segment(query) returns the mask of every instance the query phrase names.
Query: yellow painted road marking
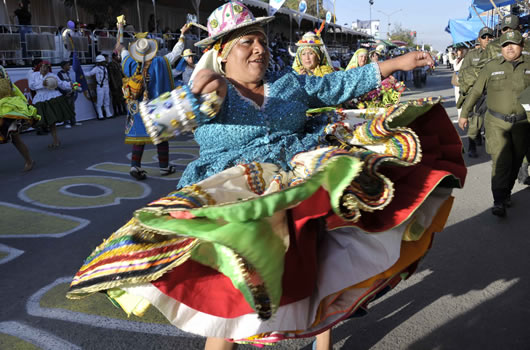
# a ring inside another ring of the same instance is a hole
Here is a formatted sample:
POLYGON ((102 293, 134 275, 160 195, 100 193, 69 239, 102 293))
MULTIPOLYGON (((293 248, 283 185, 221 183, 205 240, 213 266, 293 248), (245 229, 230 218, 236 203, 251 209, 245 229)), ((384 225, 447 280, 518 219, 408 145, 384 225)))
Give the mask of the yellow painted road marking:
POLYGON ((2 222, 2 229, 1 238, 21 238, 52 237, 59 238, 79 230, 87 226, 91 222, 88 220, 68 215, 58 214, 38 209, 34 209, 29 207, 16 205, 5 202, 0 202, 0 222, 2 222))
POLYGON ((64 177, 46 180, 35 183, 26 187, 19 192, 19 198, 32 204, 48 208, 65 209, 82 209, 93 208, 117 205, 124 199, 137 199, 144 198, 151 193, 151 188, 147 185, 132 179, 128 179, 106 176, 75 176, 71 177, 64 177), (75 185, 89 187, 93 184, 97 189, 95 196, 83 195, 81 196, 74 193, 72 189, 75 185), (107 193, 101 194, 101 188, 108 189, 107 193))

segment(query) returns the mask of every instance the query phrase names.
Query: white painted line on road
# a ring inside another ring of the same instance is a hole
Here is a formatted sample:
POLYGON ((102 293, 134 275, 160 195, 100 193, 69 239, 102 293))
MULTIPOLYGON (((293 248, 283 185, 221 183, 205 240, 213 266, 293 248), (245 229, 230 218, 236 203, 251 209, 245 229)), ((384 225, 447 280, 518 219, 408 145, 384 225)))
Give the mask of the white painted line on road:
MULTIPOLYGON (((74 277, 64 277, 58 279, 52 283, 42 288, 30 297, 26 305, 26 310, 29 315, 59 320, 86 325, 99 328, 111 329, 167 336, 172 336, 185 337, 189 338, 198 336, 188 333, 182 331, 170 324, 166 325, 160 324, 131 321, 126 321, 103 316, 91 315, 62 309, 44 308, 40 307, 40 299, 50 290, 56 286, 63 283, 70 283, 74 277)), ((109 307, 113 307, 111 303, 109 301, 109 307)))
POLYGON ((0 244, 0 252, 6 252, 8 255, 2 259, 0 259, 0 264, 4 264, 16 258, 24 253, 24 251, 2 244, 0 244))
POLYGON ((45 350, 73 350, 77 349, 81 350, 82 348, 43 330, 32 327, 16 321, 6 321, 4 322, 0 322, 0 333, 2 333, 14 336, 45 350))
POLYGON ((62 214, 58 214, 38 209, 22 206, 0 201, 0 205, 4 205, 26 211, 31 211, 60 218, 79 222, 78 226, 70 230, 54 234, 22 234, 4 235, 0 234, 0 238, 40 238, 44 237, 51 238, 60 238, 82 229, 90 224, 90 220, 85 219, 73 216, 62 214))

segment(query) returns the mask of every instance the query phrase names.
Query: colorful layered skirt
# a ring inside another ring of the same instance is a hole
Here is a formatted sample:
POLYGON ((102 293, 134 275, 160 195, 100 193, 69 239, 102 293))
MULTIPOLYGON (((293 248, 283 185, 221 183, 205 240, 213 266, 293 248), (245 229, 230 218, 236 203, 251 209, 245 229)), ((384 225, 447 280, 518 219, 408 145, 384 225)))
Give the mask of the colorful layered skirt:
POLYGON ((369 303, 411 275, 432 244, 435 233, 442 231, 452 205, 451 189, 463 186, 466 172, 460 139, 443 107, 435 101, 422 100, 399 105, 375 114, 358 111, 341 111, 333 124, 328 126, 326 141, 321 147, 297 154, 291 161, 292 171, 285 171, 272 163, 252 163, 235 166, 195 184, 169 194, 136 211, 130 221, 107 239, 90 255, 74 278, 67 296, 75 299, 103 291, 129 314, 140 316, 151 306, 155 307, 174 325, 182 330, 205 336, 226 338, 239 343, 271 344, 284 339, 315 336, 354 314, 365 313, 369 303))
POLYGON ((37 113, 37 109, 29 104, 28 106, 26 99, 21 96, 16 95, 14 96, 10 96, 0 99, 0 143, 8 143, 11 139, 11 135, 18 133, 24 129, 29 127, 40 120, 40 117, 37 113))

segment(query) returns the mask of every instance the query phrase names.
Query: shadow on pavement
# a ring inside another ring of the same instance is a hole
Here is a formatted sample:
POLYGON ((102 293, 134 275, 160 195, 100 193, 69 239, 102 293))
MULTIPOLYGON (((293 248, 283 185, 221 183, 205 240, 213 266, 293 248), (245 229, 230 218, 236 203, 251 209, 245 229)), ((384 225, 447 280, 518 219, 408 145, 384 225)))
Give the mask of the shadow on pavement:
POLYGON ((530 287, 528 252, 530 245, 529 221, 522 219, 528 215, 526 203, 530 202, 530 188, 513 194, 514 207, 510 208, 506 218, 498 218, 492 215, 488 209, 480 214, 446 228, 443 232, 436 235, 432 251, 427 255, 418 272, 431 272, 413 286, 406 288, 407 281, 403 282, 405 289, 397 290, 390 297, 373 306, 365 318, 351 320, 334 329, 333 335, 334 343, 347 338, 342 349, 388 348, 378 343, 389 333, 407 321, 410 338, 403 339, 404 344, 395 344, 395 348, 426 349, 460 349, 465 343, 468 349, 527 349, 530 342, 530 301, 527 292, 530 287), (428 309, 434 303, 443 303, 447 308, 446 315, 461 314, 456 318, 447 321, 410 345, 410 340, 422 325, 421 319, 411 320, 421 311, 424 316, 445 317, 434 309, 430 313, 428 309), (478 305, 473 305, 473 297, 468 294, 480 294, 480 300, 487 300, 478 305), (440 247, 449 247, 443 251, 440 247), (455 302, 450 298, 459 298, 455 302))

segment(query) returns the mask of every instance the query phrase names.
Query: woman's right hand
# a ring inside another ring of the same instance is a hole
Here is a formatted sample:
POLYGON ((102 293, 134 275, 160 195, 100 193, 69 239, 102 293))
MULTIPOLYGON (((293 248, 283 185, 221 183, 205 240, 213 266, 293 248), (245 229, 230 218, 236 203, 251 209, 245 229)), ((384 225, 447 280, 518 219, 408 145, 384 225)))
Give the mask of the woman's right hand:
POLYGON ((403 71, 407 71, 412 70, 415 68, 427 66, 434 66, 434 62, 430 54, 430 53, 422 51, 413 51, 401 56, 388 60, 379 63, 380 70, 383 77, 386 77, 390 75, 394 72, 399 70, 403 71))
POLYGON ((219 97, 224 99, 227 93, 227 83, 224 77, 220 74, 208 69, 203 69, 198 72, 194 78, 191 91, 195 94, 202 94, 209 93, 215 91, 219 97))

